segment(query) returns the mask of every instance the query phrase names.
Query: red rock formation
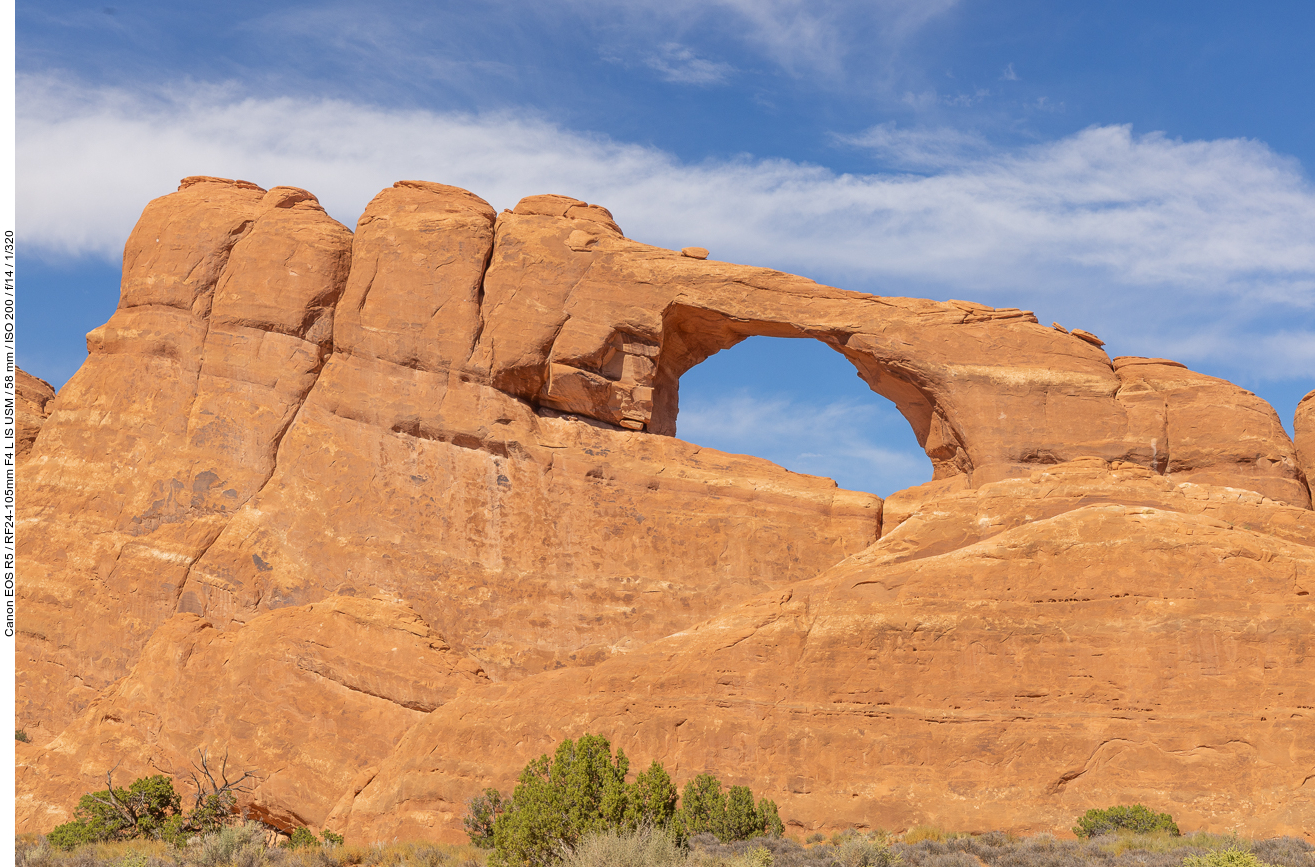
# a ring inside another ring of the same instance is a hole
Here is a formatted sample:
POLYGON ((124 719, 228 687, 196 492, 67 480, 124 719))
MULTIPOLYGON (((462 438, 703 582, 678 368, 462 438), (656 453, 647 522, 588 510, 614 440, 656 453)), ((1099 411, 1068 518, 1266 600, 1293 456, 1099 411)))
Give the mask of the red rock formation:
POLYGON ((1270 408, 1248 392, 1161 359, 1109 359, 1094 334, 1043 327, 1026 311, 848 293, 793 276, 646 246, 626 238, 606 209, 562 196, 532 196, 501 216, 466 190, 403 181, 373 199, 352 237, 301 190, 191 178, 148 207, 126 248, 122 302, 111 321, 89 337, 90 359, 59 396, 23 466, 19 720, 37 740, 20 748, 20 828, 45 829, 120 760, 123 774, 184 768, 197 748, 221 749, 264 775, 248 806, 277 823, 328 824, 362 840, 417 834, 459 837, 462 803, 489 783, 501 784, 560 737, 600 730, 642 762, 662 758, 680 781, 704 769, 777 798, 794 827, 933 822, 964 828, 1065 829, 1084 808, 1141 799, 1193 826, 1271 834, 1315 827, 1303 789, 1313 759, 1310 583, 1315 580, 1309 400, 1299 410, 1295 448, 1270 408), (813 337, 837 350, 906 416, 935 467, 934 480, 885 501, 751 458, 722 454, 674 439, 680 375, 750 335, 813 337), (324 729, 311 756, 296 733, 324 729))
POLYGON ((50 412, 50 408, 55 396, 54 390, 50 384, 39 378, 32 376, 21 369, 17 369, 17 374, 15 386, 16 400, 16 449, 18 458, 23 458, 31 449, 41 428, 50 412))
POLYGON ((325 214, 312 195, 286 187, 267 192, 249 183, 189 177, 178 192, 150 203, 125 247, 121 302, 108 323, 88 334, 89 359, 63 388, 19 477, 25 496, 18 537, 24 614, 18 641, 18 718, 40 742, 58 732, 105 687, 126 674, 154 629, 176 611, 178 595, 193 562, 210 546, 237 509, 269 479, 277 446, 328 354, 334 306, 346 277, 352 234, 325 214))
POLYGON ((26 781, 59 776, 80 792, 104 787, 105 772, 113 770, 120 783, 162 771, 185 780, 203 749, 218 762, 226 755, 232 779, 249 770, 254 776, 243 805, 256 817, 283 827, 321 825, 340 796, 361 772, 381 762, 410 727, 450 699, 462 686, 487 680, 476 662, 453 655, 447 643, 403 603, 338 596, 321 603, 282 609, 235 632, 220 632, 196 615, 180 614, 162 623, 147 643, 132 674, 104 691, 78 720, 44 750, 33 752, 18 785, 17 814, 19 823, 45 829, 67 819, 66 811, 32 796, 26 781))
POLYGON ((1314 757, 1315 660, 1305 651, 1315 640, 1309 593, 1315 586, 1315 514, 1228 489, 1171 481, 1138 467, 1089 459, 934 499, 871 548, 810 580, 755 598, 702 625, 596 666, 465 692, 414 727, 365 788, 329 820, 357 839, 426 836, 459 839, 464 800, 488 780, 507 790, 523 765, 562 738, 602 732, 641 765, 658 758, 680 783, 706 770, 771 793, 788 824, 798 831, 849 826, 899 828, 929 822, 952 828, 1056 831, 1092 806, 1139 802, 1170 810, 1183 828, 1239 828, 1250 834, 1302 834, 1315 827, 1315 803, 1303 796, 1314 757), (433 748, 449 742, 466 746, 458 752, 433 748))
POLYGON ((1315 391, 1311 391, 1301 400, 1295 412, 1294 426, 1295 444, 1299 462, 1309 487, 1315 487, 1315 391))

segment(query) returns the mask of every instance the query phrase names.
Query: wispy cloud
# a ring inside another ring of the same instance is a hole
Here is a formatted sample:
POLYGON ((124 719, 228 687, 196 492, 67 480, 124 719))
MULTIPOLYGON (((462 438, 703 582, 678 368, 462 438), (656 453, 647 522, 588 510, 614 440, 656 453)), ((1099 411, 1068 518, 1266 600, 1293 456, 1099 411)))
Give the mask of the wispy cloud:
MULTIPOLYGON (((480 115, 389 110, 332 100, 250 98, 222 86, 141 94, 24 77, 19 90, 19 216, 30 246, 114 258, 146 200, 174 189, 180 176, 202 173, 307 187, 349 226, 375 191, 401 178, 425 178, 468 187, 502 208, 533 192, 562 192, 608 205, 631 236, 664 246, 706 245, 715 257, 775 267, 882 294, 928 294, 1038 307, 1038 314, 1115 338, 1114 352, 1159 354, 1161 342, 1187 339, 1208 323, 1219 330, 1182 360, 1241 365, 1260 334, 1315 330, 1315 191, 1297 163, 1252 140, 1181 141, 1120 126, 1094 127, 1053 142, 1009 152, 994 151, 970 135, 877 127, 854 139, 929 173, 844 174, 787 160, 747 159, 686 164, 659 150, 573 132, 533 115, 503 113, 480 115)), ((1268 362, 1269 375, 1308 375, 1279 358, 1268 362)), ((1275 344, 1294 364, 1304 358, 1298 341, 1275 344)))
POLYGON ((700 57, 691 49, 676 43, 665 43, 659 50, 646 58, 645 64, 659 73, 664 80, 676 83, 698 85, 710 85, 724 83, 735 68, 727 63, 713 61, 700 57))
POLYGON ((957 5, 958 0, 881 0, 859 4, 837 0, 636 0, 622 5, 598 0, 561 0, 564 5, 589 9, 603 21, 627 27, 631 38, 642 42, 653 32, 679 32, 689 39, 696 35, 739 43, 789 73, 840 76, 848 58, 877 51, 887 55, 923 27, 957 5))
POLYGON ((920 170, 956 167, 991 153, 993 149, 987 140, 974 132, 948 127, 902 129, 892 121, 871 127, 857 134, 835 136, 836 142, 870 151, 880 162, 892 168, 920 170))

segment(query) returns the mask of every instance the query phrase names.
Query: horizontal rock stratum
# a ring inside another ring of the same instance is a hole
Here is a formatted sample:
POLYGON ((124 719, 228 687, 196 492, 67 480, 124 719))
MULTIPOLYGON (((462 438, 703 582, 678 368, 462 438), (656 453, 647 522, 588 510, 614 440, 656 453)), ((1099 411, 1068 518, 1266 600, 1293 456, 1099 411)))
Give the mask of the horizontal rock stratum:
POLYGON ((1263 834, 1315 834, 1315 521, 1307 479, 1315 473, 1315 396, 1299 406, 1293 443, 1271 407, 1247 391, 1162 358, 1109 358, 1094 335, 1040 325, 1029 311, 863 294, 628 240, 605 208, 560 195, 532 196, 500 214, 472 192, 410 180, 380 192, 350 232, 303 190, 196 176, 147 207, 126 245, 120 306, 88 339, 89 359, 55 397, 39 380, 23 378, 17 719, 33 740, 19 744, 18 829, 39 832, 67 819, 81 792, 152 772, 184 776, 200 749, 257 778, 242 805, 273 825, 330 827, 359 842, 409 836, 461 840, 464 802, 490 784, 508 790, 521 766, 565 737, 601 732, 642 766, 661 759, 679 783, 705 770, 776 799, 791 830, 936 824, 963 830, 1064 830, 1087 808, 1139 802, 1173 814, 1183 828, 1263 834), (885 499, 675 439, 681 374, 752 335, 817 339, 844 355, 874 392, 896 403, 932 462, 933 480, 885 499))

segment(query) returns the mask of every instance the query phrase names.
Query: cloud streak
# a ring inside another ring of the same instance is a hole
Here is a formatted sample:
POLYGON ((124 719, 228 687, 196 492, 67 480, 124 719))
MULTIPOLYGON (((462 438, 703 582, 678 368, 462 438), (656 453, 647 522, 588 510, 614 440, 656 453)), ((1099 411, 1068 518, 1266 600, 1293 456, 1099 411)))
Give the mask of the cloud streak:
POLYGON ((657 72, 664 80, 675 83, 698 85, 723 84, 734 70, 730 64, 706 59, 699 56, 690 49, 677 43, 667 43, 657 52, 651 55, 645 60, 645 64, 657 72))
POLYGON ((660 150, 575 132, 529 113, 466 114, 384 109, 339 100, 249 97, 231 88, 202 86, 144 94, 25 76, 19 88, 19 222, 29 244, 57 254, 115 257, 146 200, 173 190, 182 175, 211 174, 306 187, 349 227, 375 192, 401 178, 423 178, 468 187, 501 209, 534 192, 560 192, 608 205, 631 237, 671 248, 694 244, 712 248, 714 257, 775 267, 881 294, 922 294, 1030 306, 1079 328, 1119 330, 1124 342, 1115 350, 1155 354, 1158 341, 1176 340, 1193 354, 1182 359, 1244 365, 1257 330, 1272 337, 1268 345, 1294 363, 1308 358, 1300 340, 1279 337, 1315 331, 1315 191, 1297 163, 1251 140, 1181 141, 1120 126, 1094 127, 1050 143, 1002 153, 963 133, 903 132, 886 125, 851 138, 851 143, 883 149, 925 173, 840 174, 821 167, 784 160, 747 158, 687 164, 660 150), (1208 324, 1214 339, 1190 342, 1208 324))

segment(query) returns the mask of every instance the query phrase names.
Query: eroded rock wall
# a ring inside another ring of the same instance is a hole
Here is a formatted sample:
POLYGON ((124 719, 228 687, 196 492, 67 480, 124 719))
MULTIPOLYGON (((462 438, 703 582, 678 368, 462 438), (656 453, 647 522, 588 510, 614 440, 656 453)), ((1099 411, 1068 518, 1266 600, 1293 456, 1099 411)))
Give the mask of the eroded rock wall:
POLYGON ((50 412, 56 393, 50 384, 39 378, 32 376, 21 369, 16 369, 15 395, 16 399, 15 417, 16 425, 15 437, 17 457, 22 460, 30 452, 43 425, 50 412))
POLYGON ((777 799, 795 829, 933 822, 966 830, 1067 828, 1086 807, 1142 800, 1194 827, 1294 834, 1315 827, 1309 804, 1312 610, 1311 400, 1299 408, 1294 446, 1269 406, 1244 390, 1163 359, 1108 358, 1095 336, 1040 326, 1028 311, 855 294, 775 271, 694 258, 629 240, 606 209, 563 196, 532 196, 502 215, 464 189, 403 181, 373 199, 352 235, 302 190, 195 177, 148 207, 127 245, 120 309, 88 338, 90 359, 58 396, 21 466, 19 721, 35 739, 20 749, 20 829, 48 830, 118 762, 125 778, 155 768, 183 774, 199 748, 229 756, 258 779, 244 806, 272 822, 344 828, 355 841, 414 835, 458 839, 464 801, 565 737, 600 731, 642 763, 661 758, 680 782, 706 769, 777 799), (675 439, 680 375, 713 353, 755 334, 818 339, 845 355, 874 390, 897 404, 932 461, 934 479, 886 499, 675 439))
POLYGON ((1299 403, 1295 413, 1294 426, 1294 439, 1299 462, 1309 488, 1315 486, 1315 390, 1305 396, 1299 403))
POLYGON ((306 191, 191 178, 177 192, 150 203, 125 247, 121 303, 109 322, 88 334, 89 359, 62 390, 20 475, 25 504, 18 527, 24 613, 18 640, 18 718, 38 740, 60 731, 104 687, 126 674, 154 628, 174 613, 188 571, 245 501, 263 485, 273 470, 277 446, 328 354, 334 305, 345 281, 352 234, 326 214, 306 191))
POLYGON ((510 789, 521 766, 565 737, 602 732, 642 766, 658 758, 680 783, 705 770, 770 793, 796 832, 852 826, 902 828, 922 823, 977 830, 1057 831, 1093 805, 1141 802, 1172 813, 1183 828, 1237 828, 1254 835, 1303 834, 1315 826, 1315 807, 1305 795, 1315 751, 1315 664, 1309 652, 1315 637, 1309 594, 1315 582, 1315 514, 1224 488, 1173 482, 1129 464, 1111 466, 1093 458, 938 498, 862 554, 788 590, 764 594, 690 630, 597 666, 464 693, 417 725, 364 789, 329 821, 361 839, 434 835, 456 841, 465 799, 485 780, 510 789), (442 743, 466 744, 460 752, 432 749, 442 743))

